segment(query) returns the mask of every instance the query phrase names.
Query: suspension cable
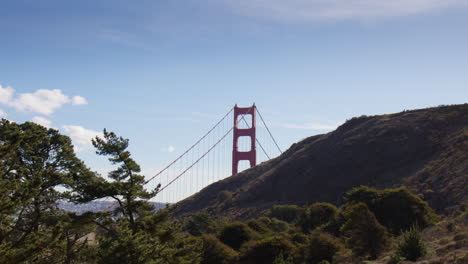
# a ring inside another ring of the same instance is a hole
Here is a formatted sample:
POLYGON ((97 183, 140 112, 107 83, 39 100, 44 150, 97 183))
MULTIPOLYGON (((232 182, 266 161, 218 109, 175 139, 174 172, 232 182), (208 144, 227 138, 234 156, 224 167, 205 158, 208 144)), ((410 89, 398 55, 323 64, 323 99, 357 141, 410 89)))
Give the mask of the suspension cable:
MULTIPOLYGON (((261 148, 263 152, 267 157, 268 159, 272 159, 270 157, 265 150, 261 144, 257 137, 255 139, 258 144, 261 148)), ((242 120, 244 121, 247 126, 249 126, 247 122, 244 117, 244 115, 241 115, 242 120)))
POLYGON ((231 108, 227 114, 220 120, 204 135, 195 143, 188 149, 183 153, 176 159, 168 165, 163 169, 157 173, 144 183, 146 184, 162 173, 170 167, 180 159, 197 145, 205 138, 232 112, 234 108, 231 108))
POLYGON ((170 182, 159 190, 159 192, 161 192, 175 181, 183 175, 195 165, 202 159, 214 148, 233 130, 233 127, 226 133, 210 148, 200 157, 193 163, 183 171, 176 177, 170 182))
POLYGON ((281 149, 279 147, 275 139, 269 129, 264 120, 262 116, 258 110, 258 108, 256 108, 256 110, 260 117, 269 134, 276 146, 282 155, 282 153, 283 153, 281 149))

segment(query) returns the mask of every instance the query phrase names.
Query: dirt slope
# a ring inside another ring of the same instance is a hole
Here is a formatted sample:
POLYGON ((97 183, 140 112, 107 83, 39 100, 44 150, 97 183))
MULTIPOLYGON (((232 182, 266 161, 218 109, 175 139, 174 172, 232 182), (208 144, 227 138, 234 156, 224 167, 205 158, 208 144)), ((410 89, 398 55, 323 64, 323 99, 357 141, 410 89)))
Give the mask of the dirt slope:
POLYGON ((461 204, 468 202, 468 116, 468 104, 407 111, 395 114, 352 118, 334 131, 327 134, 310 137, 293 145, 279 157, 211 185, 189 198, 179 203, 176 215, 190 214, 205 209, 214 214, 226 216, 237 219, 244 219, 254 216, 274 204, 301 204, 322 201, 338 204, 343 193, 354 186, 363 185, 375 186, 379 188, 405 185, 424 196, 435 209, 446 212, 461 204))

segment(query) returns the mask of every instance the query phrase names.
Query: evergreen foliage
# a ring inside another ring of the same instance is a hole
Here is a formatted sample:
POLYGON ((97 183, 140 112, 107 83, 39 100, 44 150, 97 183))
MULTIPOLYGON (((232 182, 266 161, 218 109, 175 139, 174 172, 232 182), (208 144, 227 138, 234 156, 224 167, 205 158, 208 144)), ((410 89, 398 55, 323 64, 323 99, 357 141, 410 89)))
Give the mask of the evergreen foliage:
POLYGON ((385 227, 380 224, 372 212, 370 212, 366 204, 362 203, 355 203, 357 204, 350 205, 346 207, 343 213, 346 221, 341 229, 346 238, 348 246, 350 247, 357 256, 363 256, 370 255, 371 259, 376 259, 380 253, 384 250, 388 243, 389 238, 385 227))
POLYGON ((243 264, 268 264, 272 263, 281 255, 283 259, 293 258, 292 257, 294 253, 295 247, 289 240, 284 237, 280 236, 272 236, 259 240, 254 240, 244 244, 241 250, 240 263, 243 264))
POLYGON ((65 262, 75 253, 85 247, 76 238, 78 234, 75 229, 69 227, 73 225, 75 220, 60 211, 57 206, 59 200, 70 199, 78 181, 93 175, 74 154, 73 147, 69 138, 60 134, 54 129, 49 129, 31 122, 17 124, 4 119, 0 123, 0 263, 47 262, 54 258, 61 259, 65 262), (60 187, 65 188, 69 192, 60 192, 55 188, 60 187))
POLYGON ((114 133, 104 130, 104 139, 97 137, 91 141, 96 148, 99 155, 109 156, 110 163, 120 165, 117 169, 110 172, 108 176, 115 181, 110 182, 106 181, 100 182, 97 188, 104 191, 95 198, 108 197, 115 199, 118 205, 112 214, 103 213, 95 222, 104 230, 99 242, 99 253, 101 257, 98 263, 126 263, 135 264, 142 263, 167 264, 198 263, 199 259, 195 255, 194 244, 184 243, 185 238, 180 232, 182 226, 170 222, 171 209, 163 209, 154 214, 154 207, 146 201, 155 196, 158 190, 159 186, 154 190, 149 192, 144 189, 145 179, 140 173, 140 166, 132 159, 128 149, 128 140, 118 136, 114 133))
POLYGON ((341 242, 335 237, 326 233, 320 232, 315 232, 310 235, 309 243, 304 247, 304 254, 306 263, 318 263, 324 261, 332 262, 334 257, 338 252, 344 248, 341 242))
POLYGON ((266 214, 268 217, 273 218, 284 221, 290 223, 292 223, 298 220, 299 218, 303 213, 303 209, 300 207, 296 205, 274 205, 266 214))
POLYGON ((250 228, 247 224, 240 222, 234 222, 223 227, 219 235, 219 239, 225 244, 236 250, 239 250, 242 244, 252 239, 256 236, 256 232, 250 228))
POLYGON ((189 233, 194 236, 199 236, 203 234, 212 234, 216 232, 218 227, 218 223, 214 220, 212 216, 205 212, 201 212, 201 213, 191 216, 187 221, 184 229, 189 233))
POLYGON ((306 208, 300 220, 300 225, 304 232, 308 232, 313 230, 328 223, 334 218, 337 213, 338 209, 334 205, 327 203, 315 203, 306 208))
POLYGON ((396 254, 406 259, 406 260, 415 261, 419 258, 425 256, 427 252, 426 244, 422 238, 418 226, 413 226, 408 230, 402 233, 401 238, 399 242, 397 247, 396 254))
POLYGON ((235 260, 237 254, 231 247, 227 246, 221 242, 213 235, 207 235, 205 234, 201 236, 202 243, 201 264, 228 264, 235 260))
POLYGON ((426 202, 416 195, 411 193, 406 187, 402 187, 394 189, 378 190, 365 186, 359 186, 361 187, 356 187, 346 193, 345 199, 350 203, 357 202, 364 202, 375 215, 380 223, 387 227, 393 234, 398 234, 403 231, 408 230, 411 226, 416 225, 423 227, 426 227, 434 223, 438 218, 426 202))

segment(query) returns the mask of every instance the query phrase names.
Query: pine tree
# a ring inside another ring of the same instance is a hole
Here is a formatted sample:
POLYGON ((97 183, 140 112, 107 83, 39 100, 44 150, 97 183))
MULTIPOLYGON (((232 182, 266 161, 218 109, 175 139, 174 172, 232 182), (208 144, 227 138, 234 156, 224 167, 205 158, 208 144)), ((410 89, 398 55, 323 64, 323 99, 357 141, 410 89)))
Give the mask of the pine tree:
POLYGON ((144 176, 140 174, 140 167, 131 157, 131 153, 127 150, 129 141, 111 132, 104 130, 104 138, 97 137, 92 141, 97 150, 96 153, 100 155, 109 156, 109 161, 113 164, 119 164, 118 168, 110 172, 108 177, 114 181, 96 182, 95 187, 87 188, 96 198, 111 197, 119 204, 111 214, 103 213, 98 214, 96 221, 102 232, 99 241, 99 247, 98 252, 99 256, 98 263, 137 263, 172 264, 199 263, 199 258, 194 253, 201 250, 197 248, 201 245, 188 239, 185 235, 180 233, 181 225, 170 221, 171 209, 163 209, 156 213, 153 206, 147 201, 156 195, 159 188, 147 192, 144 188, 145 181, 144 176))
MULTIPOLYGON (((82 179, 93 175, 75 155, 70 139, 54 129, 49 129, 31 122, 17 124, 4 119, 0 123, 0 263, 16 263, 31 262, 38 263, 61 259, 65 253, 57 249, 61 249, 68 233, 64 231, 69 219, 66 215, 58 209, 58 202, 71 197, 77 184, 74 184, 82 179), (66 188, 69 192, 59 191, 58 187, 66 188)), ((69 244, 69 249, 73 251, 80 247, 77 243, 69 244)))
POLYGON ((132 232, 136 233, 138 229, 136 222, 136 218, 140 215, 146 214, 154 209, 150 204, 144 201, 154 197, 157 193, 159 186, 154 190, 149 192, 144 189, 145 181, 144 176, 139 174, 141 171, 140 166, 131 158, 131 154, 127 149, 130 140, 117 136, 115 133, 104 130, 104 139, 97 137, 91 141, 97 150, 96 153, 99 155, 109 156, 109 161, 113 164, 121 164, 118 168, 110 172, 107 176, 114 182, 105 182, 104 192, 100 194, 111 197, 119 204, 115 211, 116 215, 120 213, 129 221, 132 232))

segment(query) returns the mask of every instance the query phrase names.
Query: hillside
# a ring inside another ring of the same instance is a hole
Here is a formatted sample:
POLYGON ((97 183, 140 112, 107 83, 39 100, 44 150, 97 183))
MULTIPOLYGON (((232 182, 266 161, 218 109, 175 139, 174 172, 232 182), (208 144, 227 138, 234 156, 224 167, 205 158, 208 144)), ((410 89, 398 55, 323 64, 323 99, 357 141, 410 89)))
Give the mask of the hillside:
POLYGON ((394 114, 371 116, 363 116, 349 120, 332 132, 307 138, 293 145, 281 156, 206 187, 198 193, 179 203, 176 211, 177 215, 190 214, 205 209, 215 215, 222 215, 237 219, 246 219, 257 215, 274 204, 303 204, 319 201, 340 204, 343 193, 354 186, 367 185, 379 188, 405 185, 423 196, 438 212, 447 212, 468 201, 468 108, 468 104, 407 111, 394 114))

